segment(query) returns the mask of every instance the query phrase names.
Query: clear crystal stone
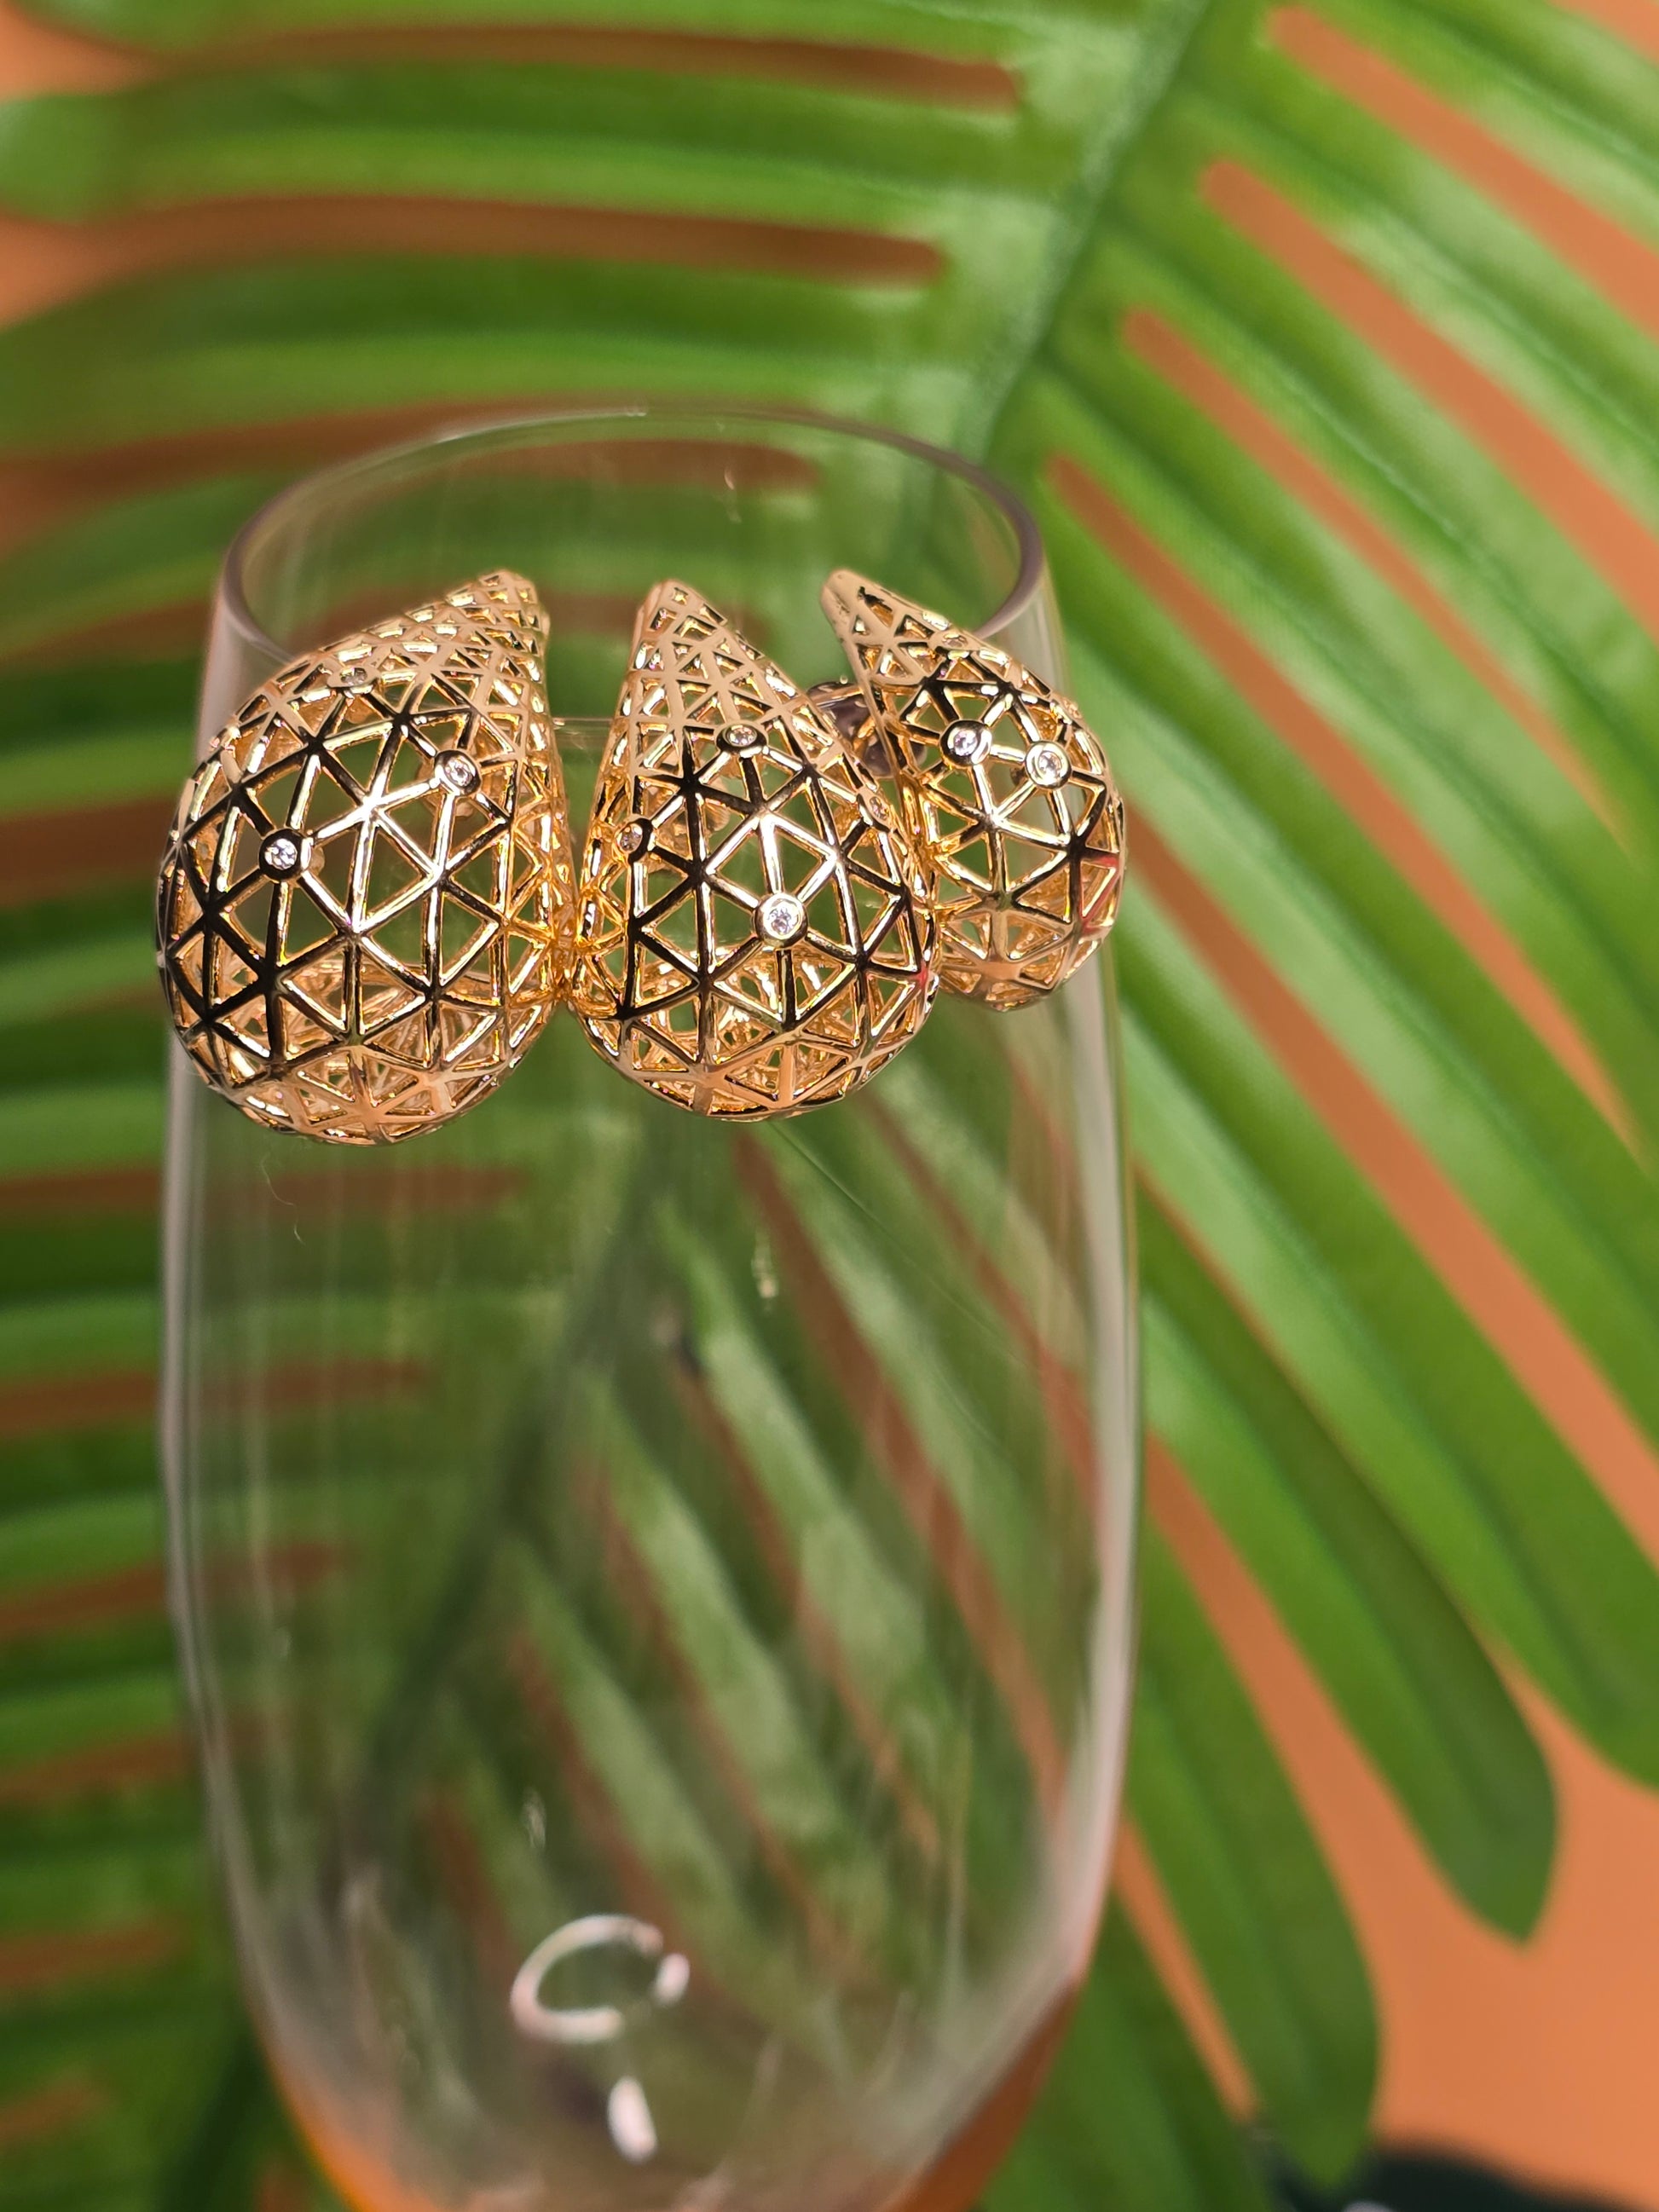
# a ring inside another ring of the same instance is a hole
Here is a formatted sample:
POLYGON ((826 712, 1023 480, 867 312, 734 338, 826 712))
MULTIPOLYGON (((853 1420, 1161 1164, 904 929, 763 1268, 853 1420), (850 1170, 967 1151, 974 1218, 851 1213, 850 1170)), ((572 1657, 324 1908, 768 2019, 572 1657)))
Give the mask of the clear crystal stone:
POLYGON ((623 854, 631 857, 644 850, 649 841, 650 827, 647 822, 636 818, 627 823, 621 830, 618 842, 623 854))
POLYGON ((769 894, 761 901, 757 911, 758 933, 769 941, 776 944, 786 944, 799 936, 805 927, 805 914, 801 901, 788 892, 777 891, 769 894))
POLYGON ((727 725, 720 732, 720 743, 727 750, 739 753, 752 750, 763 745, 766 740, 766 732, 759 726, 744 721, 727 725))
POLYGON ((452 791, 463 793, 475 790, 479 781, 479 770, 475 762, 465 753, 451 750, 440 755, 436 764, 438 775, 452 791))
POLYGON ((1051 742, 1043 742, 1032 746, 1025 755, 1025 772, 1030 781, 1044 788, 1053 788, 1066 784, 1071 774, 1071 763, 1064 747, 1051 742))
POLYGON ((291 874, 300 868, 302 854, 299 840, 289 831, 277 831, 266 837, 260 848, 260 864, 268 873, 282 876, 291 874))
POLYGON ((946 754, 959 765, 973 765, 982 760, 989 750, 993 741, 991 729, 983 722, 969 720, 955 721, 945 732, 942 742, 946 754))

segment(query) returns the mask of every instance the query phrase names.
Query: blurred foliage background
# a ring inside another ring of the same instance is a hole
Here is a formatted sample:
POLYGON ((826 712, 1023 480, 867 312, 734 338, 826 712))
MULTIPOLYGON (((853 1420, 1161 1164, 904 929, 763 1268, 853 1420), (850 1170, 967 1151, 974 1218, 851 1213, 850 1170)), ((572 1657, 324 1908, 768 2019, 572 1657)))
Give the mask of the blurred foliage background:
POLYGON ((1248 1571, 1464 1910, 1518 1938, 1545 1902, 1556 1825, 1536 1699, 1626 1777, 1659 1782, 1659 1229, 1650 1169, 1659 1107, 1653 871, 1659 844, 1659 32, 1642 0, 822 0, 810 17, 780 0, 45 0, 35 17, 100 43, 103 88, 0 106, 0 210, 50 248, 28 311, 0 333, 0 454, 9 483, 0 604, 0 2203, 9 2212, 298 2206, 312 2199, 242 2022, 211 1905, 163 1607, 151 1436, 161 1032, 149 945, 148 876, 188 747, 201 610, 224 540, 264 492, 309 462, 475 408, 619 389, 798 402, 895 424, 990 461, 1030 499, 1048 538, 1083 705, 1107 738, 1133 811, 1133 894, 1118 941, 1137 1154, 1153 1524, 1127 1887, 1049 2090, 988 2197, 994 2212, 1226 2212, 1272 2201, 1262 2142, 1331 2184, 1365 2145, 1378 2036, 1362 1951, 1290 1779, 1194 1583, 1194 1528, 1248 1571))

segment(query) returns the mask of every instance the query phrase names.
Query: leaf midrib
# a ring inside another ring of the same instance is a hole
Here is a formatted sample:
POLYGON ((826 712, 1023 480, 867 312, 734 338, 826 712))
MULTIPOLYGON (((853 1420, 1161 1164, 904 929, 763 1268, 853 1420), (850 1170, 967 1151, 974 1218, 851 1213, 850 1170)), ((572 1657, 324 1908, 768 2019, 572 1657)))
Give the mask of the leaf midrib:
MULTIPOLYGON (((1053 244, 1024 314, 1012 318, 1001 346, 967 387, 970 397, 957 422, 957 449, 977 459, 992 450, 1020 381, 1037 360, 1044 358, 1068 297, 1096 243, 1100 216, 1123 167, 1174 90, 1217 0, 1180 0, 1167 9, 1171 20, 1159 33, 1152 33, 1120 101, 1103 116, 1094 146, 1079 164, 1079 174, 1056 221, 1053 244)), ((1159 0, 1141 0, 1142 10, 1150 15, 1159 0)))

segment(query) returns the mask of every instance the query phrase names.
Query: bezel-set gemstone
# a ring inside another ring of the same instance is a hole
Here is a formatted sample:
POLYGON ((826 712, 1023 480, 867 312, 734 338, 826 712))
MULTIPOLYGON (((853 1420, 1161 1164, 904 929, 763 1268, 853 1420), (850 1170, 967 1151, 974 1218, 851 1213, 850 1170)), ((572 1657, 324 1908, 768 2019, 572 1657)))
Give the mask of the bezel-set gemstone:
POLYGON ((767 894, 758 903, 756 918, 758 933, 769 943, 784 945, 800 937, 806 926, 806 915, 801 901, 792 893, 779 890, 767 894))
POLYGON ((450 790, 459 794, 468 793, 477 789, 480 778, 477 763, 465 752, 451 750, 439 755, 436 765, 437 775, 450 790))
POLYGON ((288 830, 279 830, 267 836, 260 847, 259 861, 264 873, 279 878, 290 877, 301 870, 304 856, 302 841, 288 830))
POLYGON ((1025 756, 1024 765, 1028 780, 1041 787, 1050 789, 1063 786, 1069 779, 1072 772, 1070 759, 1064 747, 1054 742, 1043 741, 1031 746, 1025 756))
POLYGON ((960 766, 973 766, 982 761, 992 748, 993 732, 988 725, 977 720, 959 720, 950 726, 943 734, 942 746, 948 757, 960 766))

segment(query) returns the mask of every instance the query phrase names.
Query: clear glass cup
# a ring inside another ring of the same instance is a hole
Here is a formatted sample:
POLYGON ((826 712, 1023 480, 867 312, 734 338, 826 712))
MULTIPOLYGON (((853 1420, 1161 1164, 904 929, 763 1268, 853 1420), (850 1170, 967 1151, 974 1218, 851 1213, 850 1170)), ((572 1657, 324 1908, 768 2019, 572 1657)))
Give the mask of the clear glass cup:
MULTIPOLYGON (((279 2081, 330 2177, 360 2207, 821 2212, 892 2203, 953 2149, 945 2193, 965 2203, 1088 1963, 1109 1865, 1129 1692, 1136 1411, 1109 960, 1101 957, 1052 1000, 1012 1016, 941 999, 918 1042, 853 1099, 765 1127, 703 1122, 628 1084, 561 1014, 498 1095, 439 1132, 385 1151, 326 1147, 264 1130, 211 1095, 176 1054, 167 1170, 165 1441, 175 1606, 247 1999, 279 2081)), ((639 598, 665 574, 690 580, 803 682, 846 675, 817 594, 830 568, 852 566, 945 611, 1060 678, 1059 635, 1034 525, 1010 495, 959 460, 900 437, 790 414, 623 406, 461 429, 312 476, 256 516, 228 556, 212 622, 203 741, 291 653, 499 565, 531 575, 551 614, 549 677, 578 831, 639 598)))

